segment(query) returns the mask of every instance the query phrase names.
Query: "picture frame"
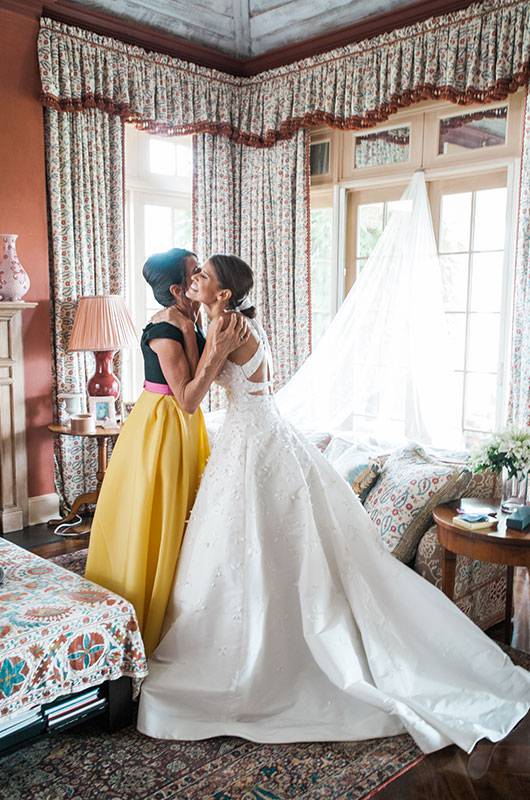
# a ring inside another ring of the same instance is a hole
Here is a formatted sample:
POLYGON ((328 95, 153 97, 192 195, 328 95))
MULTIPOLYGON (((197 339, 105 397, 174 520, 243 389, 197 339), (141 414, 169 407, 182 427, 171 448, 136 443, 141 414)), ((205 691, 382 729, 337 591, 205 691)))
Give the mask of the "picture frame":
POLYGON ((95 421, 96 427, 113 427, 117 425, 115 402, 114 396, 89 396, 89 412, 93 417, 95 421))

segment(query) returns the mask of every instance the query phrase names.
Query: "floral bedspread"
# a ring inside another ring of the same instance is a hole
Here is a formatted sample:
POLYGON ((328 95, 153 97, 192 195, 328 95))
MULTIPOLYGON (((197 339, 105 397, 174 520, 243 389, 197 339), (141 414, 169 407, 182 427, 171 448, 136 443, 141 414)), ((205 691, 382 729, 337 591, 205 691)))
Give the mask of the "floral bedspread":
POLYGON ((136 686, 147 673, 145 653, 134 610, 126 600, 81 577, 31 553, 5 540, 0 538, 0 564, 5 570, 5 579, 0 588, 0 722, 28 708, 52 701, 62 695, 73 693, 97 684, 126 675, 132 677, 136 686))

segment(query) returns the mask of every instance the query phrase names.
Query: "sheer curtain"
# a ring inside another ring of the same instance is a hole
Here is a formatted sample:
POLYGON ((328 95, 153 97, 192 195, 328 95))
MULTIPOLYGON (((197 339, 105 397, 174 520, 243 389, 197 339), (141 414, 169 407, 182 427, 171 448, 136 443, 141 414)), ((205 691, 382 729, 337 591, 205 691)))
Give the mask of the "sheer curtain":
POLYGON ((443 310, 441 275, 423 171, 417 172, 396 207, 378 243, 337 314, 310 357, 294 377, 276 396, 280 410, 301 429, 342 430, 361 435, 370 435, 394 443, 408 439, 441 446, 460 445, 460 438, 452 408, 450 374, 446 356, 448 343, 443 310))

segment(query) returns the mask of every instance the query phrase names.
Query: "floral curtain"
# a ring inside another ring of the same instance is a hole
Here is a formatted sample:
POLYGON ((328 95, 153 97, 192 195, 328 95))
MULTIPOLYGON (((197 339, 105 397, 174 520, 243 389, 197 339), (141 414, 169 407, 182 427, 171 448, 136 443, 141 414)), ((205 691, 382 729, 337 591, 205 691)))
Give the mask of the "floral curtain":
MULTIPOLYGON (((195 223, 200 256, 213 250, 238 250, 257 271, 256 297, 276 351, 278 382, 290 376, 308 352, 310 319, 307 286, 307 189, 306 134, 298 132, 316 122, 349 129, 369 128, 401 108, 424 98, 445 98, 461 104, 501 99, 527 82, 530 72, 530 4, 525 0, 486 0, 471 6, 249 78, 234 77, 43 18, 37 44, 44 105, 55 110, 47 113, 47 151, 52 244, 52 273, 56 383, 58 392, 84 387, 86 365, 64 351, 75 300, 84 291, 122 291, 122 239, 121 125, 123 119, 153 132, 198 133, 195 223)), ((513 418, 528 419, 529 180, 530 176, 527 114, 518 253, 514 374, 511 402, 513 418)), ((60 442, 59 491, 70 500, 93 471, 85 455, 74 442, 60 442)))
POLYGON ((516 255, 513 328, 511 383, 509 416, 512 422, 520 428, 530 427, 530 96, 527 90, 523 141, 516 255))
MULTIPOLYGON (((93 355, 66 352, 76 308, 76 301, 80 296, 105 293, 118 294, 124 290, 123 228, 122 120, 97 109, 88 109, 79 114, 64 114, 47 108, 45 121, 48 200, 49 205, 51 313, 52 321, 55 418, 65 423, 63 404, 57 402, 57 394, 75 392, 85 394, 87 381, 93 371, 93 355)), ((96 460, 95 442, 83 438, 58 436, 55 447, 55 466, 56 488, 62 504, 70 506, 77 495, 95 488, 96 460)))
POLYGON ((444 98, 461 103, 500 99, 527 81, 530 68, 530 4, 525 0, 486 0, 454 13, 443 15, 249 78, 238 78, 155 53, 47 19, 42 19, 38 45, 44 103, 64 111, 97 106, 155 131, 219 133, 250 145, 265 146, 291 136, 300 128, 317 122, 345 128, 369 127, 402 107, 424 98, 444 98))
POLYGON ((282 385, 304 361, 310 350, 309 252, 309 175, 308 158, 309 134, 301 129, 291 140, 279 143, 272 148, 258 149, 235 143, 221 137, 205 134, 195 137, 194 161, 196 169, 194 199, 195 245, 201 259, 213 252, 234 252, 249 262, 255 274, 254 300, 270 339, 275 361, 276 386, 282 385))

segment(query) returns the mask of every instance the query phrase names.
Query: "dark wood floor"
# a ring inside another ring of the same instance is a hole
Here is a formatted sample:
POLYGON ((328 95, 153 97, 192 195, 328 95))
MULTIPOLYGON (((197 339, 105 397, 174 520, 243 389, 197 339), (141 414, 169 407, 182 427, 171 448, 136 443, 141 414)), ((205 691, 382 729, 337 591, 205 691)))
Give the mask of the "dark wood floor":
MULTIPOLYGON (((378 793, 377 800, 523 800, 530 795, 530 713, 514 730, 507 739, 497 745, 479 744, 470 757, 456 747, 452 746, 425 757, 421 762, 378 793)), ((45 525, 39 525, 6 535, 7 539, 46 558, 87 547, 88 535, 66 538, 57 536, 45 525)), ((514 626, 512 646, 530 653, 530 581, 527 569, 516 569, 514 583, 514 626)), ((494 638, 502 639, 502 629, 502 625, 488 632, 494 638)))

